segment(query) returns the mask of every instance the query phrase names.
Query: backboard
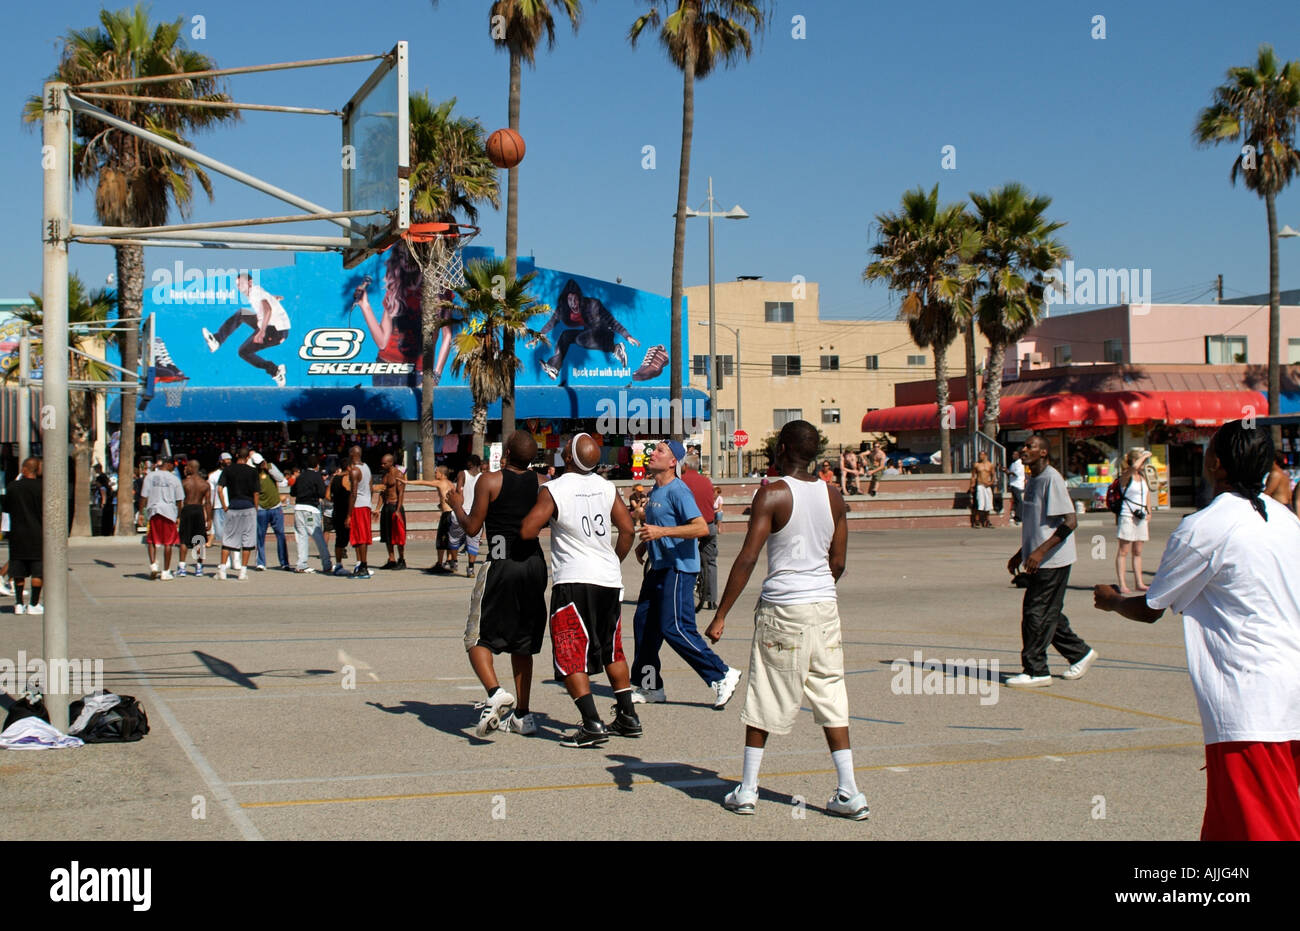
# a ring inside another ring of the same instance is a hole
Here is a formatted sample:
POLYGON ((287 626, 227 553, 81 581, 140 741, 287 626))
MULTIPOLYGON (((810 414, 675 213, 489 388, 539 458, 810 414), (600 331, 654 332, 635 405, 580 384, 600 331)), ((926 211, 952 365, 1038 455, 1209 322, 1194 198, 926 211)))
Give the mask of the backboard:
POLYGON ((351 246, 343 252, 344 268, 352 268, 367 257, 388 247, 409 227, 409 87, 407 42, 400 41, 343 108, 342 137, 343 211, 371 209, 387 211, 389 216, 351 218, 351 246))

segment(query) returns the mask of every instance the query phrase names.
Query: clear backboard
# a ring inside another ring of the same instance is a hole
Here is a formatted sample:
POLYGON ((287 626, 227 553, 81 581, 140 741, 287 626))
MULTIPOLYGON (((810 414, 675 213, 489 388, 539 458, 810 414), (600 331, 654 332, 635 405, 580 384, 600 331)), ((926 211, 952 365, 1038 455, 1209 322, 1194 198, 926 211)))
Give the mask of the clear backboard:
POLYGON ((370 209, 386 211, 390 216, 352 217, 351 246, 343 252, 344 268, 351 268, 369 256, 388 247, 409 227, 409 95, 407 42, 398 43, 344 107, 342 125, 343 211, 370 209))

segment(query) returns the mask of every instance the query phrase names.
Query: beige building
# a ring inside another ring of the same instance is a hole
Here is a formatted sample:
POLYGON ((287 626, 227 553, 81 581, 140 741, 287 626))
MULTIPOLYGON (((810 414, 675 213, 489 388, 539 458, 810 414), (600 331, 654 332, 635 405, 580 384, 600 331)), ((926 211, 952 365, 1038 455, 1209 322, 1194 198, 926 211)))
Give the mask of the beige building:
MULTIPOLYGON (((866 437, 861 431, 862 416, 869 410, 894 406, 894 383, 933 378, 934 355, 914 345, 904 322, 871 320, 824 320, 819 317, 818 283, 798 284, 777 281, 743 280, 716 283, 716 353, 722 357, 723 375, 717 401, 719 426, 727 438, 736 427, 739 405, 739 427, 749 433, 751 448, 761 448, 763 439, 790 419, 807 419, 827 434, 832 452, 839 446, 856 446, 866 437)), ((707 391, 708 321, 708 286, 686 287, 689 327, 690 385, 707 391)), ((960 338, 949 348, 948 361, 953 376, 964 374, 964 344, 960 338)), ((978 336, 977 358, 984 359, 988 343, 978 336)), ((727 474, 734 474, 734 452, 727 474)), ((708 450, 707 432, 702 438, 703 449, 708 450)))

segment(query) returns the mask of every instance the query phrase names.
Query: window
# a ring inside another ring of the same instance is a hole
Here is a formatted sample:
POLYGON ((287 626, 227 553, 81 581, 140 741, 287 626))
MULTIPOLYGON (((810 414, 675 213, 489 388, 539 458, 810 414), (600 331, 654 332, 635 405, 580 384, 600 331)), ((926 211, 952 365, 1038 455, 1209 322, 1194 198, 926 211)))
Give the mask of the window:
POLYGON ((822 355, 820 358, 820 370, 825 371, 839 371, 839 355, 822 355))
POLYGON ((907 366, 922 366, 926 365, 926 355, 907 355, 907 366))
POLYGON ((774 323, 793 323, 793 302, 765 302, 765 322, 774 323))
POLYGON ((1124 363, 1123 354, 1122 341, 1119 339, 1107 339, 1104 345, 1104 361, 1110 363, 1124 363))
POLYGON ((801 374, 801 357, 796 355, 773 355, 772 360, 772 376, 797 376, 801 374))
POLYGON ((773 416, 774 430, 780 430, 787 423, 796 420, 802 419, 802 409, 773 409, 773 416))
POLYGON ((735 413, 734 409, 724 409, 720 408, 718 411, 718 426, 720 438, 724 440, 730 440, 731 436, 735 429, 735 413))
POLYGON ((840 424, 840 409, 836 408, 824 408, 821 412, 821 422, 824 424, 840 424))
POLYGON ((870 355, 866 357, 866 369, 874 371, 879 369, 879 357, 876 355, 870 355))
MULTIPOLYGON (((692 375, 703 377, 707 375, 707 362, 708 356, 704 354, 692 355, 692 375)), ((730 355, 719 355, 723 376, 734 376, 734 357, 730 355)))
POLYGON ((1245 363, 1247 359, 1247 341, 1245 336, 1221 336, 1206 336, 1206 364, 1224 364, 1245 363))
POLYGON ((1059 367, 1071 364, 1072 358, 1072 350, 1069 344, 1054 346, 1054 365, 1059 367))
POLYGON ((1288 359, 1287 364, 1300 364, 1300 339, 1288 339, 1288 359))
POLYGON ((723 376, 734 376, 734 357, 731 355, 720 355, 718 357, 721 362, 723 376))

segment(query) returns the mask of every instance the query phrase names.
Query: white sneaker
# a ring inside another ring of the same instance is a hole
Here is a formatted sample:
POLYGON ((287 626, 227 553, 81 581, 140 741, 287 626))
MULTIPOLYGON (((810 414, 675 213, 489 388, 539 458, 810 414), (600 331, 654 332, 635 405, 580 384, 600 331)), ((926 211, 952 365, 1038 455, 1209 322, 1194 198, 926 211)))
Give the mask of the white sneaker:
POLYGON ((278 366, 278 367, 273 379, 278 387, 284 387, 286 383, 286 367, 282 364, 278 366))
POLYGON ((662 703, 666 702, 666 694, 664 689, 649 689, 635 688, 631 699, 633 703, 662 703))
POLYGON ((161 578, 161 573, 156 564, 151 564, 150 569, 150 580, 157 580, 161 578))
POLYGON ((247 566, 241 566, 238 572, 237 579, 241 581, 247 580, 247 574, 248 570, 247 566))
POLYGON ((1038 687, 1051 686, 1051 675, 1037 676, 1033 676, 1023 673, 1007 678, 1003 684, 1009 687, 1038 687))
POLYGON ((846 797, 838 791, 831 797, 827 805, 827 811, 832 814, 857 821, 868 819, 869 809, 864 794, 860 791, 851 797, 846 797))
POLYGON ((26 613, 30 615, 44 615, 44 605, 39 603, 27 607, 26 613))
POLYGON ((501 688, 492 698, 476 704, 474 708, 482 710, 475 732, 476 736, 483 737, 499 726, 501 719, 514 709, 515 697, 501 688))
POLYGON ((173 573, 167 570, 161 571, 160 580, 173 580, 174 578, 173 573))
POLYGON ((545 373, 553 380, 558 380, 559 372, 557 368, 552 366, 547 363, 543 362, 540 366, 545 373))
POLYGON ((208 329, 204 328, 201 331, 203 337, 210 351, 215 353, 220 347, 220 345, 213 334, 208 329))
POLYGON ((22 603, 16 603, 14 607, 14 613, 18 615, 27 614, 27 606, 22 603))
POLYGON ((725 808, 738 814, 745 815, 755 815, 758 796, 757 791, 749 791, 739 784, 725 796, 723 803, 725 808))
POLYGON ((187 576, 187 569, 185 565, 181 563, 176 571, 175 576, 177 578, 183 578, 187 576))
POLYGON ((714 709, 723 709, 734 693, 742 674, 741 670, 729 667, 723 679, 711 683, 715 693, 714 709))
POLYGON ((1088 653, 1076 663, 1069 666, 1067 670, 1063 673, 1063 678, 1070 680, 1076 680, 1082 678, 1087 672, 1090 667, 1099 657, 1094 648, 1090 649, 1088 653))
POLYGON ((0 594, 8 595, 12 596, 14 592, 12 586, 7 579, 0 579, 0 594))
POLYGON ((512 713, 501 721, 500 728, 503 732, 529 736, 537 733, 537 727, 534 716, 531 712, 520 716, 512 713))
POLYGON ((223 581, 227 579, 227 567, 223 564, 218 566, 216 573, 216 578, 223 581))

